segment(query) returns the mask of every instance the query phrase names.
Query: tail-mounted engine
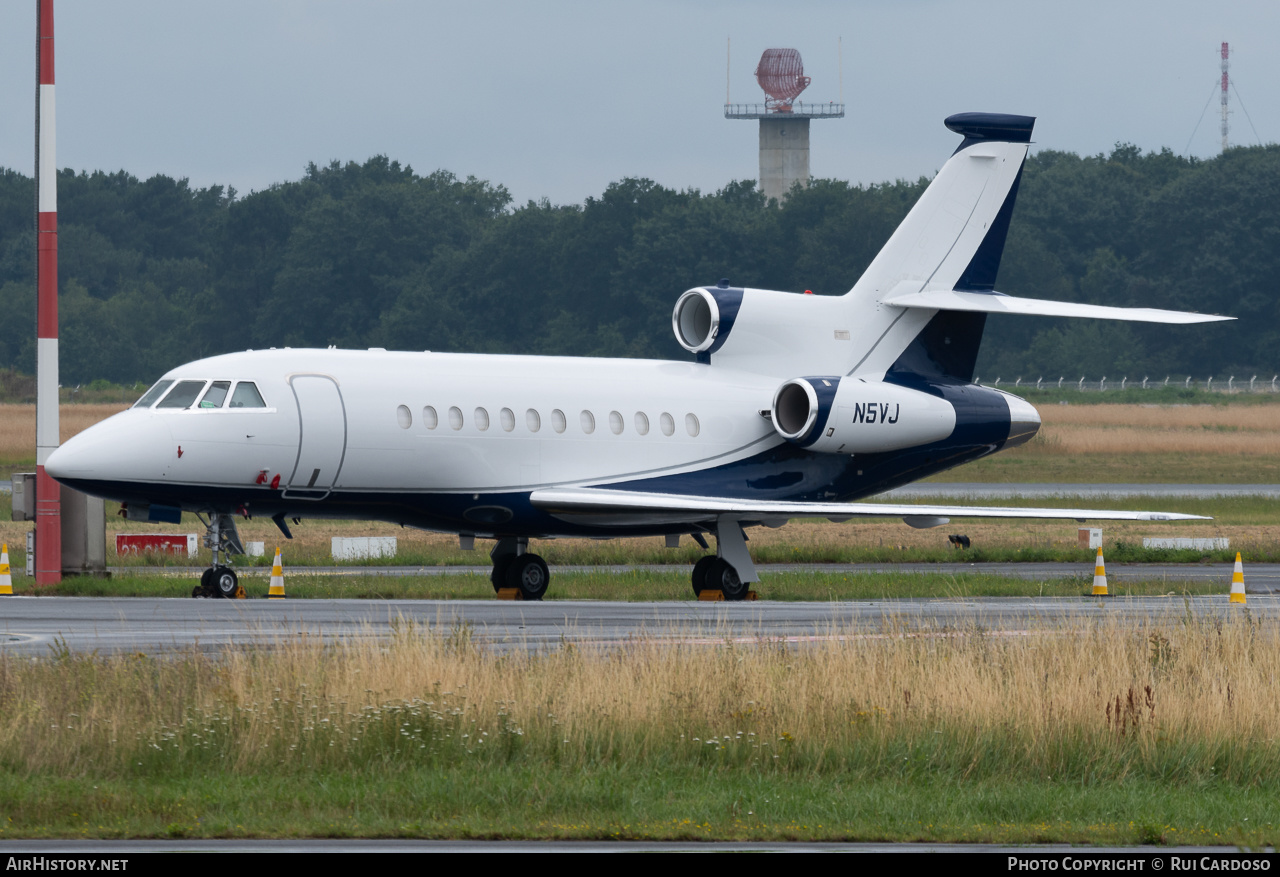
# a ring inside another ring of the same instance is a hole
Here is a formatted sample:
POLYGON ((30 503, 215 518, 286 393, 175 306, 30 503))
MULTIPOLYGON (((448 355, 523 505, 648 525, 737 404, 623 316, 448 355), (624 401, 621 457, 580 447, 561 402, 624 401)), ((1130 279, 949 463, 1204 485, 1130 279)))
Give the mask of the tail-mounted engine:
POLYGON ((699 355, 700 359, 718 350, 725 343, 732 328, 742 302, 743 290, 739 288, 718 287, 704 288, 689 289, 677 300, 672 317, 673 330, 677 340, 686 350, 699 355))
POLYGON ((948 438, 956 426, 956 410, 945 399, 896 385, 853 378, 827 377, 804 377, 785 381, 774 394, 772 416, 774 428, 787 441, 817 452, 851 454, 890 451, 922 445, 948 438))

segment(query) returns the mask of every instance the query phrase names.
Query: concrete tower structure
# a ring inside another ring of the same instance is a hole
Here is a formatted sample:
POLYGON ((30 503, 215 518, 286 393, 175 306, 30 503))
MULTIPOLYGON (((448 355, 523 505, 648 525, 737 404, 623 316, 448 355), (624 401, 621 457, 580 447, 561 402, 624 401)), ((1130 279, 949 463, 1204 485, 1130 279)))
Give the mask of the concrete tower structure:
POLYGON ((769 199, 783 201, 795 183, 807 186, 810 175, 810 122, 814 119, 843 118, 844 103, 812 104, 799 103, 795 100, 811 81, 803 72, 803 63, 797 49, 767 49, 762 55, 755 72, 756 79, 767 96, 763 104, 732 104, 726 93, 725 115, 727 119, 759 119, 759 190, 769 199))

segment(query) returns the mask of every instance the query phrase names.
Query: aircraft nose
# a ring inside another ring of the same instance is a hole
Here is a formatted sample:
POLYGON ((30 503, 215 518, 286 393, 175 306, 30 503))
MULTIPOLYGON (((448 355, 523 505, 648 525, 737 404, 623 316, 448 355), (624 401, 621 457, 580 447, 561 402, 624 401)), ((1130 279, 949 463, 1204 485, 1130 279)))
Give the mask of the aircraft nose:
POLYGON ((1016 447, 1027 442, 1037 434, 1042 422, 1037 409, 1025 400, 1011 395, 1006 395, 1005 398, 1009 408, 1010 418, 1010 426, 1008 438, 1003 449, 1016 447))
POLYGON ((146 412, 125 411, 89 428, 73 437, 52 452, 45 463, 45 471, 57 480, 84 492, 102 495, 104 485, 114 483, 157 480, 163 477, 172 439, 168 425, 146 412))

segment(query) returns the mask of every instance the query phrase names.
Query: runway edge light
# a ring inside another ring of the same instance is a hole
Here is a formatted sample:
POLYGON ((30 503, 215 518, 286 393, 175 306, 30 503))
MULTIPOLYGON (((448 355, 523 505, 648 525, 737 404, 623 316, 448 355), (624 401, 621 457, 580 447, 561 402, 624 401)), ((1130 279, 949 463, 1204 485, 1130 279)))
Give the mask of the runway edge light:
POLYGON ((282 569, 281 550, 277 546, 270 581, 269 588, 268 599, 286 599, 283 573, 282 569))
POLYGON ((1229 603, 1245 604, 1246 600, 1241 553, 1237 551, 1232 577, 1229 598, 1229 603))
POLYGON ((1099 546, 1097 550, 1094 579, 1092 593, 1095 596, 1107 596, 1109 594, 1104 562, 1103 549, 1099 546))

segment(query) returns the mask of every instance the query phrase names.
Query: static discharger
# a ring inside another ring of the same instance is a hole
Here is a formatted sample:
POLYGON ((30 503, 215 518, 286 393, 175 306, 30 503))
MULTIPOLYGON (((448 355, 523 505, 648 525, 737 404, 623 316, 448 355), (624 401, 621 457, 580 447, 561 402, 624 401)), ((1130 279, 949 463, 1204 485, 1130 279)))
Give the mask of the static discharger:
POLYGON ((277 546, 269 586, 268 599, 286 599, 280 547, 277 546))
MULTIPOLYGON (((1228 603, 1245 605, 1246 601, 1246 594, 1245 590, 1241 554, 1237 551, 1232 577, 1228 603)), ((7 565, 3 568, 7 569, 7 565)))
POLYGON ((1103 555, 1103 549, 1098 546, 1097 551, 1092 594, 1095 596, 1107 596, 1109 595, 1103 555))
POLYGON ((13 596, 12 582, 7 544, 3 544, 0 548, 0 596, 13 596))

